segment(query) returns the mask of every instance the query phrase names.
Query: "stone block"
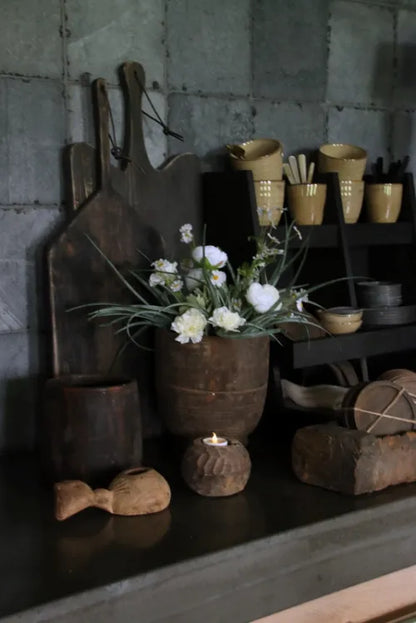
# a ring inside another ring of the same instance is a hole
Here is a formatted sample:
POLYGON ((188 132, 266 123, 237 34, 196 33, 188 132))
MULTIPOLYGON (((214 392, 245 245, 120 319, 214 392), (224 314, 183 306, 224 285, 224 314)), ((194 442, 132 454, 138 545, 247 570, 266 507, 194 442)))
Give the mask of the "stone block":
POLYGON ((39 322, 37 311, 39 306, 39 302, 36 298, 40 291, 37 281, 34 264, 28 262, 16 260, 0 260, 0 333, 25 331, 31 328, 35 328, 39 322))
POLYGON ((37 405, 38 391, 39 357, 39 348, 42 342, 35 333, 11 333, 9 334, 0 334, 0 453, 28 450, 33 450, 35 435, 35 413, 37 405))
POLYGON ((390 114, 382 111, 368 110, 361 110, 357 109, 336 107, 329 110, 328 121, 328 143, 334 143, 339 142, 352 144, 363 147, 368 152, 367 168, 367 172, 370 172, 370 164, 375 161, 377 157, 381 156, 388 159, 389 153, 390 131, 390 114))
POLYGON ((247 95, 250 89, 250 0, 217 0, 209 2, 205 0, 176 0, 167 4, 168 81, 170 87, 174 89, 193 92, 221 93, 239 95, 247 95))
MULTIPOLYGON (((85 142, 95 145, 95 137, 92 104, 91 87, 86 87, 79 85, 71 85, 69 89, 68 108, 69 142, 85 142)), ((150 162, 155 167, 160 166, 166 158, 167 150, 167 140, 161 127, 153 121, 143 115, 143 128, 145 145, 150 162)), ((117 88, 109 88, 108 93, 115 129, 117 144, 123 146, 125 128, 124 119, 124 104, 122 92, 117 88)), ((166 122, 166 97, 158 91, 148 91, 149 97, 162 119, 166 122)), ((146 97, 142 97, 142 109, 154 117, 155 115, 146 97)))
POLYGON ((13 0, 2 0, 1 7, 0 34, 0 73, 59 78, 63 73, 62 50, 62 40, 60 35, 61 11, 60 3, 55 0, 38 0, 34 3, 29 0, 17 2, 13 0))
POLYGON ((63 220, 62 211, 56 207, 28 207, 18 207, 0 208, 0 260, 21 260, 34 261, 35 257, 39 258, 52 233, 63 220))
POLYGON ((337 103, 355 103, 388 107, 391 102, 393 81, 394 37, 394 12, 387 7, 369 6, 338 0, 331 5, 330 32, 330 43, 327 100, 337 103))
POLYGON ((245 99, 231 99, 174 94, 169 97, 168 103, 170 128, 184 135, 184 143, 179 142, 170 136, 168 140, 169 155, 185 152, 191 152, 203 158, 203 168, 207 170, 223 168, 226 154, 225 145, 231 142, 235 143, 252 138, 253 130, 250 103, 245 99))
POLYGON ((47 204, 60 202, 61 194, 61 151, 65 139, 64 106, 61 83, 50 80, 24 80, 2 78, 0 82, 0 117, 6 139, 6 148, 0 146, 0 156, 2 168, 2 175, 8 186, 8 191, 0 197, 0 204, 23 204, 34 203, 47 204))
POLYGON ((350 430, 336 425, 316 425, 298 429, 292 442, 292 464, 295 474, 303 482, 347 494, 356 495, 381 490, 392 485, 416 481, 416 433, 412 431, 405 433, 380 437, 357 430, 350 430))
POLYGON ((416 108, 416 89, 414 83, 414 77, 416 74, 416 12, 407 10, 400 10, 398 13, 397 38, 397 79, 395 93, 395 106, 412 108, 416 108))
POLYGON ((254 118, 254 136, 259 137, 268 137, 275 138, 282 142, 285 158, 294 153, 306 153, 316 150, 323 141, 325 132, 325 112, 319 104, 307 103, 302 104, 288 103, 273 103, 265 101, 256 101, 253 107, 256 112, 254 118))
POLYGON ((286 100, 318 101, 324 98, 326 80, 327 48, 328 0, 314 0, 312 9, 310 0, 298 0, 290 2, 286 0, 255 0, 253 10, 253 95, 286 100))
POLYGON ((160 87, 164 88, 164 71, 165 53, 163 40, 164 34, 164 0, 152 0, 152 2, 131 2, 131 0, 102 0, 98 3, 81 0, 66 0, 66 9, 70 34, 67 41, 68 66, 70 77, 78 80, 82 74, 89 73, 95 78, 101 77, 107 79, 113 84, 118 84, 118 67, 126 60, 139 61, 146 71, 146 84, 151 87, 153 82, 157 82, 160 87))

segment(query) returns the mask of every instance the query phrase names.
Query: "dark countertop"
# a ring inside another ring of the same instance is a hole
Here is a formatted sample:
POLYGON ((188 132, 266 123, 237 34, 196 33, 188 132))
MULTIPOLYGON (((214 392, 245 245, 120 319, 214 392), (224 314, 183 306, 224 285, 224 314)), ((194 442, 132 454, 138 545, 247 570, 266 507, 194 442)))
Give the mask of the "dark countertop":
POLYGON ((158 468, 170 480, 173 496, 170 509, 157 515, 130 518, 110 516, 92 508, 62 523, 54 520, 51 492, 43 481, 36 461, 29 457, 4 460, 0 465, 0 580, 0 617, 2 621, 36 622, 58 620, 62 623, 89 622, 99 616, 100 622, 191 623, 201 621, 213 623, 246 622, 288 607, 416 563, 416 484, 398 486, 375 494, 353 498, 302 484, 291 474, 287 445, 274 444, 268 450, 252 449, 253 470, 246 491, 233 497, 220 499, 202 498, 190 491, 179 478, 176 453, 170 453, 172 440, 157 444, 148 443, 146 462, 158 468))

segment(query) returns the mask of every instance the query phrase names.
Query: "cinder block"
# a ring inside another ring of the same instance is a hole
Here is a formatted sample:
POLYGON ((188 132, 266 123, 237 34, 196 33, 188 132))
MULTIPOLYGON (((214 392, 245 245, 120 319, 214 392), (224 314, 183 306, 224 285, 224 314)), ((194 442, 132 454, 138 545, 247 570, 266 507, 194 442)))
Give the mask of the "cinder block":
POLYGON ((319 101, 324 97, 326 81, 327 47, 328 0, 314 0, 313 4, 308 0, 286 1, 288 0, 255 0, 253 8, 254 27, 253 32, 253 85, 254 95, 286 100, 319 101))
POLYGON ((221 93, 239 95, 249 94, 250 84, 250 0, 217 0, 209 2, 205 0, 175 0, 167 4, 168 80, 170 88, 192 92, 221 93))
POLYGON ((373 104, 387 107, 391 103, 393 79, 394 39, 394 14, 391 9, 378 6, 367 6, 342 0, 336 0, 331 7, 330 30, 330 46, 327 100, 337 103, 350 103, 373 104))
POLYGON ((9 208, 0 208, 0 260, 24 260, 31 261, 40 256, 52 233, 63 220, 63 213, 58 207, 11 207, 9 208))
POLYGON ((378 156, 388 159, 389 151, 390 123, 390 117, 389 113, 380 111, 352 109, 346 108, 332 108, 329 110, 328 129, 328 142, 332 143, 337 142, 348 143, 363 147, 368 152, 367 171, 370 172, 370 164, 375 161, 378 156))
POLYGON ((5 204, 23 204, 34 203, 47 204, 60 202, 61 194, 61 150, 63 146, 65 134, 64 125, 64 106, 61 83, 49 80, 39 80, 1 79, 0 86, 3 95, 0 99, 0 120, 2 117, 7 144, 6 153, 0 154, 5 165, 0 174, 5 179, 9 190, 0 199, 5 204))
POLYGON ((0 453, 10 452, 33 449, 35 437, 35 415, 37 406, 39 365, 39 337, 33 333, 16 333, 14 334, 0 334, 0 453))
POLYGON ((410 155, 410 160, 408 170, 416 175, 416 113, 404 112, 395 112, 393 116, 392 143, 392 155, 394 160, 402 160, 405 155, 410 155))
POLYGON ((302 104, 288 103, 274 103, 263 101, 256 101, 253 107, 256 112, 254 119, 254 133, 256 137, 263 137, 276 138, 282 142, 285 157, 294 153, 307 153, 318 148, 324 139, 325 127, 325 112, 319 104, 306 103, 302 104))
POLYGON ((38 0, 34 2, 30 0, 16 2, 15 0, 2 0, 1 5, 0 36, 0 73, 60 78, 63 72, 62 59, 62 40, 60 34, 61 16, 60 3, 55 0, 38 0))
POLYGON ((133 2, 129 0, 100 0, 100 2, 85 2, 85 0, 66 0, 66 9, 70 34, 67 41, 68 65, 71 78, 77 79, 87 71, 94 77, 103 77, 115 84, 119 83, 117 69, 126 60, 138 61, 144 66, 147 84, 151 86, 155 80, 163 89, 164 85, 164 71, 165 53, 163 40, 164 0, 154 0, 147 2, 133 2))
POLYGON ((168 141, 169 155, 185 152, 195 153, 203 159, 203 168, 206 170, 223 168, 225 159, 226 151, 225 145, 231 142, 235 143, 252 138, 253 130, 251 112, 251 106, 247 99, 230 99, 210 97, 203 97, 175 94, 170 96, 168 102, 170 128, 184 135, 184 142, 182 143, 170 137, 168 141))
POLYGON ((37 315, 38 303, 36 297, 39 291, 33 263, 16 260, 0 260, 0 333, 25 331, 38 325, 38 319, 37 315))
POLYGON ((397 80, 395 92, 395 105, 402 107, 416 108, 416 89, 414 83, 414 77, 416 74, 416 12, 407 10, 400 10, 398 14, 397 39, 397 57, 398 61, 397 70, 397 80))

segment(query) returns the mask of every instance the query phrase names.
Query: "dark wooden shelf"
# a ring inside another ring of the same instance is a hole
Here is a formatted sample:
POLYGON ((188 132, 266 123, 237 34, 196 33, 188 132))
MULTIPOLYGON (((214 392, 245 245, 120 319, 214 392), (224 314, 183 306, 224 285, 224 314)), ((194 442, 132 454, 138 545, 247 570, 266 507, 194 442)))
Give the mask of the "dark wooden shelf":
POLYGON ((356 333, 338 336, 331 336, 318 339, 296 342, 288 342, 285 346, 285 353, 289 358, 291 366, 295 369, 353 359, 416 349, 416 324, 369 330, 361 330, 356 333))
MULTIPOLYGON (((403 221, 392 224, 359 223, 355 224, 345 225, 345 231, 347 242, 350 247, 411 244, 414 239, 414 235, 412 223, 403 221)), ((334 248, 338 247, 340 243, 339 236, 339 227, 335 224, 324 224, 315 226, 300 226, 299 229, 302 236, 302 240, 294 239, 291 246, 297 248, 303 245, 307 241, 308 246, 312 248, 334 248)), ((284 238, 285 230, 284 226, 276 227, 277 237, 284 238)))

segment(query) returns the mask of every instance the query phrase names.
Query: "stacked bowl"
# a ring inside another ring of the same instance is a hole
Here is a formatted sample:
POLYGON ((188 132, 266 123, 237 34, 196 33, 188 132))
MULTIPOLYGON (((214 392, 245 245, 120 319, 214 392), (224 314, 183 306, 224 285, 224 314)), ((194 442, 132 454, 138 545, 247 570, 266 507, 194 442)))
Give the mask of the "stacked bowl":
POLYGON ((338 173, 341 197, 345 222, 350 224, 358 221, 362 208, 364 193, 364 185, 363 176, 365 171, 367 159, 367 154, 365 150, 360 147, 347 144, 326 144, 319 147, 318 158, 318 168, 320 173, 338 173))
POLYGON ((253 176, 259 222, 260 226, 278 225, 283 211, 285 183, 283 179, 282 145, 279 141, 272 139, 255 139, 236 145, 227 145, 232 167, 236 170, 250 170, 253 176))

